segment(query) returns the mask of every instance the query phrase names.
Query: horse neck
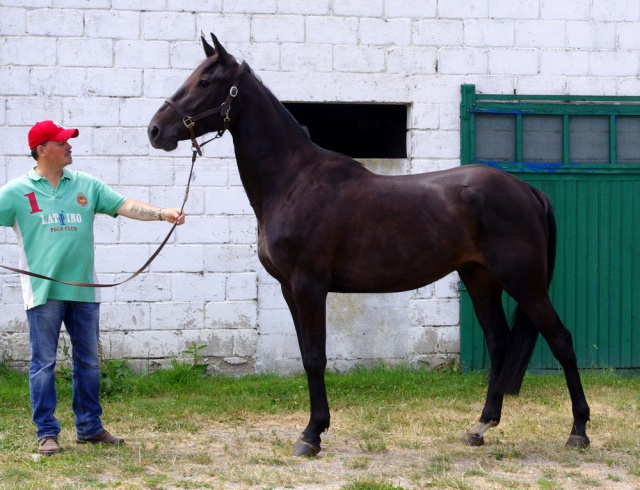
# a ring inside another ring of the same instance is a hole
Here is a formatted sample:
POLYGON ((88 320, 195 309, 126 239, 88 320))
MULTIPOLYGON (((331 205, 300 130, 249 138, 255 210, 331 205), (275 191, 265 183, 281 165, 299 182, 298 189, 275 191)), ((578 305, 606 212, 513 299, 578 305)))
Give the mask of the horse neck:
POLYGON ((309 160, 300 157, 314 147, 300 126, 268 89, 252 75, 247 74, 239 86, 239 92, 231 111, 232 125, 230 129, 233 139, 236 158, 240 176, 247 195, 259 219, 265 201, 286 191, 309 160))

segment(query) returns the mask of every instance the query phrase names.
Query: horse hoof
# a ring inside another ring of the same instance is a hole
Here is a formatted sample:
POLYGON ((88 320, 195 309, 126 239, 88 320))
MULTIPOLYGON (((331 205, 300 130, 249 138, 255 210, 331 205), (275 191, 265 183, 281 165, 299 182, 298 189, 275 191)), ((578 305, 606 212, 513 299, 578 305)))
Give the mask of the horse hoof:
POLYGON ((566 448, 586 449, 590 444, 588 437, 573 434, 569 436, 569 437, 565 445, 566 448))
POLYGON ((321 450, 321 446, 311 444, 299 438, 294 445, 292 454, 296 457, 313 457, 317 455, 321 450))
POLYGON ((483 436, 476 433, 466 432, 461 439, 463 443, 469 446, 480 446, 484 445, 485 441, 483 436))

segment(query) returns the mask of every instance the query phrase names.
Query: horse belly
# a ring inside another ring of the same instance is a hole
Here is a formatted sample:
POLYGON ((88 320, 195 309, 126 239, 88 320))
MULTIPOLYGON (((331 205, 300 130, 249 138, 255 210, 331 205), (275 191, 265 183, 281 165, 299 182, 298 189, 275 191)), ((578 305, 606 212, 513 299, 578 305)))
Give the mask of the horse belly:
MULTIPOLYGON (((477 258, 477 249, 473 237, 477 233, 473 216, 465 206, 460 206, 456 190, 428 187, 417 178, 413 181, 406 179, 398 181, 386 180, 376 188, 369 187, 366 206, 361 206, 359 213, 350 215, 343 224, 343 238, 333 258, 332 285, 337 291, 362 292, 399 292, 418 288, 433 282, 455 270, 465 262, 477 258)), ((344 205, 342 209, 352 209, 344 205)))
POLYGON ((332 276, 331 290, 337 292, 381 293, 406 291, 425 286, 443 277, 457 268, 463 260, 456 246, 440 247, 426 241, 421 241, 421 246, 412 246, 400 239, 382 246, 372 246, 358 255, 351 253, 342 254, 336 261, 332 276))

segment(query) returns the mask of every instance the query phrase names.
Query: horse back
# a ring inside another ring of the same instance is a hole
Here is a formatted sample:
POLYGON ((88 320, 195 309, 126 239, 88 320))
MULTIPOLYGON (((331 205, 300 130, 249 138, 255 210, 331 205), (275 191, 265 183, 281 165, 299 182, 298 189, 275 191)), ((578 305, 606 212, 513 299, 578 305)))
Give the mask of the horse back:
MULTIPOLYGON (((302 270, 307 274, 320 274, 330 290, 342 292, 389 292, 413 289, 432 282, 472 261, 483 263, 496 246, 502 246, 500 238, 512 233, 513 228, 521 226, 522 217, 531 215, 541 206, 527 184, 503 172, 483 166, 471 166, 421 174, 398 176, 385 176, 374 174, 352 161, 343 163, 339 160, 327 162, 307 174, 301 171, 301 179, 276 206, 265 223, 260 225, 259 256, 266 268, 280 280, 302 270)), ((530 234, 525 228, 520 233, 523 241, 531 240, 541 222, 536 218, 530 234)))

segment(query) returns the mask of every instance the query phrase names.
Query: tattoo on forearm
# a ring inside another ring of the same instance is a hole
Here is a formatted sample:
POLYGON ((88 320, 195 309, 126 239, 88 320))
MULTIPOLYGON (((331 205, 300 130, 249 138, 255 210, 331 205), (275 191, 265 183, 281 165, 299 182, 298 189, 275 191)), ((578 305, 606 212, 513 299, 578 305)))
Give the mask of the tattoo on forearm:
POLYGON ((154 219, 157 215, 157 212, 147 208, 141 207, 135 204, 134 203, 131 207, 131 211, 139 214, 140 216, 145 217, 154 217, 154 219))

